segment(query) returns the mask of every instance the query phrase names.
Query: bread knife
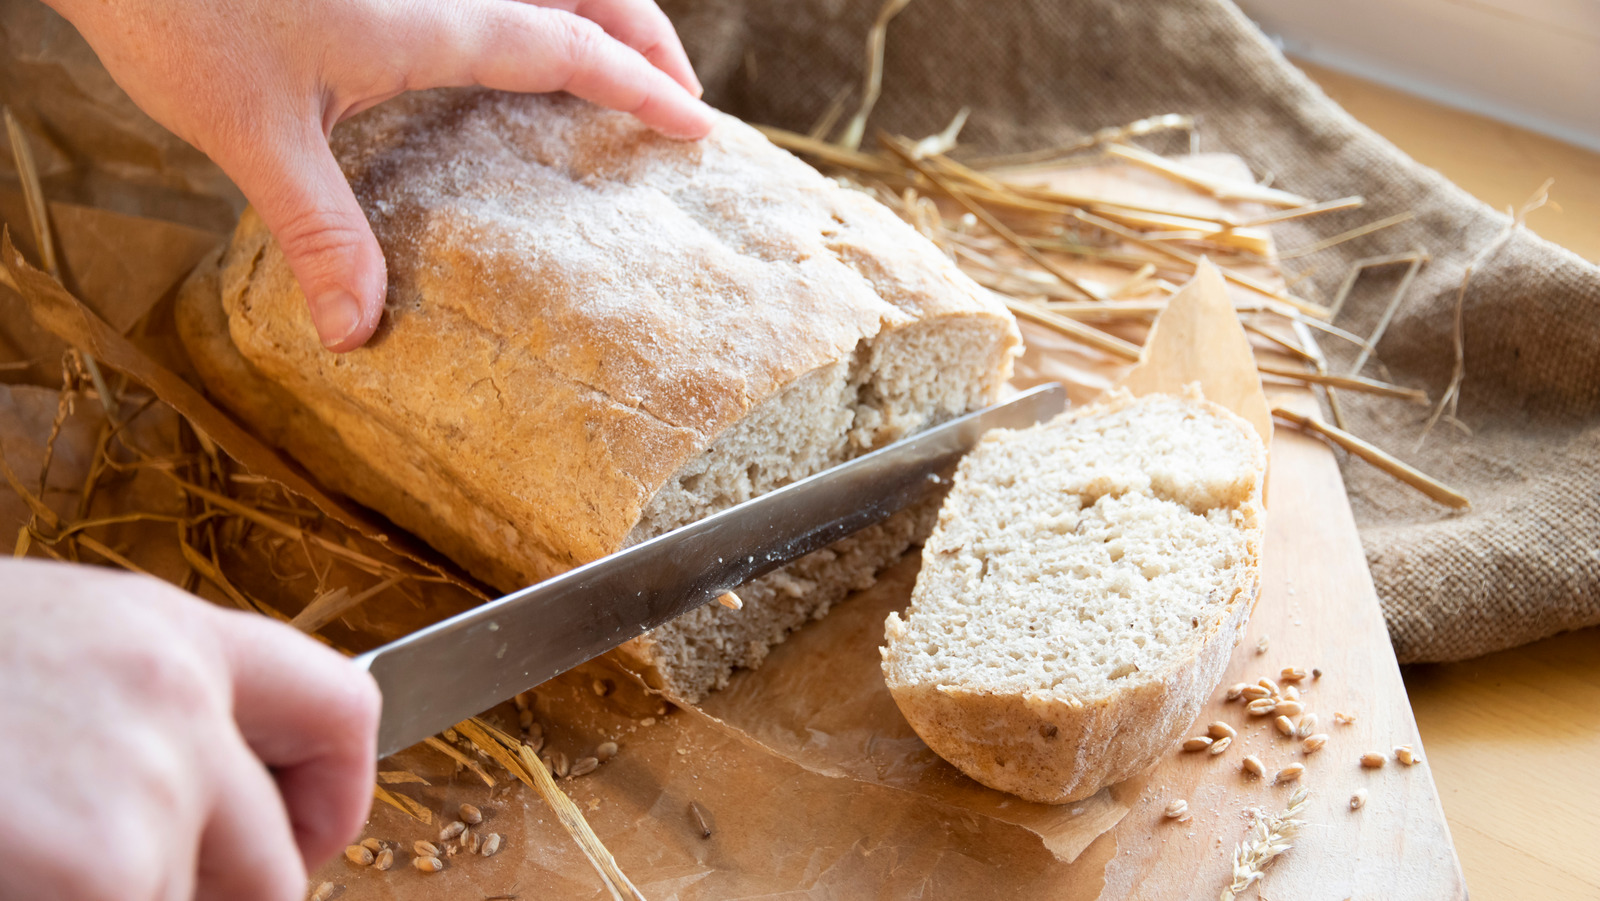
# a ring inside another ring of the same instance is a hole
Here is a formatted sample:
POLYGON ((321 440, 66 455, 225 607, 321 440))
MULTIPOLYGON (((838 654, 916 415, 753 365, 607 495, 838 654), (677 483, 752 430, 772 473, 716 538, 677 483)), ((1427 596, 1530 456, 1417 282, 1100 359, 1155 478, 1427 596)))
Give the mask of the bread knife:
POLYGON ((787 563, 884 519, 942 489, 960 458, 992 427, 1022 428, 1050 418, 1066 408, 1063 386, 1052 382, 1026 391, 1007 401, 958 418, 460 614, 354 658, 355 664, 373 675, 383 693, 378 745, 380 756, 394 753, 606 652, 787 563))

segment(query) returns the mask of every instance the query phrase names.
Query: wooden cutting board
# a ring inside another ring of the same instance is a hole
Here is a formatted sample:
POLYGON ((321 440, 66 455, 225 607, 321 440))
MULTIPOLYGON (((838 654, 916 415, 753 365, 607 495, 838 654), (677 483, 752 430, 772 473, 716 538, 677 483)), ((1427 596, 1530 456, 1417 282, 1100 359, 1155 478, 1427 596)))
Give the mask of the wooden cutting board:
MULTIPOLYGON (((1267 525, 1260 600, 1217 694, 1207 703, 1190 735, 1205 735, 1207 724, 1219 720, 1238 730, 1230 748, 1219 756, 1173 750, 1152 771, 1139 801, 1103 841, 1115 840, 1116 851, 1104 868, 1103 898, 1215 898, 1227 879, 1236 846, 1249 830, 1251 807, 1270 814, 1282 811, 1297 785, 1310 792, 1302 818, 1308 823, 1292 850, 1269 865, 1264 881, 1241 895, 1277 899, 1465 899, 1465 884, 1375 592, 1334 452, 1325 443, 1280 425, 1271 441, 1267 525), (1249 716, 1240 701, 1225 701, 1226 687, 1267 677, 1278 681, 1283 667, 1322 673, 1298 683, 1306 709, 1318 715, 1317 730, 1330 736, 1322 750, 1306 755, 1295 739, 1279 735, 1270 718, 1249 716), (1306 767, 1298 782, 1274 783, 1273 774, 1296 761, 1306 767), (1186 800, 1192 819, 1180 823, 1163 816, 1169 802, 1186 800), (1248 753, 1265 763, 1267 779, 1246 774, 1240 763, 1248 753), (1422 761, 1407 767, 1393 759, 1396 745, 1409 745, 1422 761), (1380 769, 1362 768, 1360 757, 1374 751, 1390 758, 1380 769), (1352 811, 1351 798, 1358 790, 1366 792, 1365 806, 1352 811), (1334 721, 1336 712, 1354 716, 1348 725, 1334 721)), ((1107 196, 1218 210, 1216 203, 1152 174, 1120 166, 1050 173, 1047 179, 1058 187, 1107 196)), ((1305 389, 1268 386, 1269 403, 1317 416, 1317 400, 1305 389)), ((1250 177, 1238 158, 1210 155, 1200 162, 1219 173, 1250 177)), ((1250 274, 1281 287, 1284 281, 1276 266, 1255 266, 1250 274)), ((1108 363, 1098 367, 1110 379, 1123 368, 1108 363)), ((1253 292, 1230 286, 1244 300, 1253 292)))

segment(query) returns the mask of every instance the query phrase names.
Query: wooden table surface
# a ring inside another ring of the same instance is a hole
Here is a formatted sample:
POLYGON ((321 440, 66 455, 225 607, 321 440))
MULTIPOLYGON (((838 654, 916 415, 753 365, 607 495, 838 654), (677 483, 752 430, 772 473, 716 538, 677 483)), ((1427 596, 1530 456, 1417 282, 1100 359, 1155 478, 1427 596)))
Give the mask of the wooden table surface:
MULTIPOLYGON (((1600 629, 1587 629, 1464 663, 1402 667, 1418 725, 1473 901, 1533 898, 1600 898, 1600 855, 1593 848, 1600 836, 1600 629)), ((1551 206, 1530 216, 1531 229, 1593 261, 1600 261, 1600 154, 1495 121, 1448 108, 1350 76, 1302 63, 1302 67, 1344 108, 1406 152, 1497 208, 1520 203, 1547 177, 1555 178, 1551 206)))

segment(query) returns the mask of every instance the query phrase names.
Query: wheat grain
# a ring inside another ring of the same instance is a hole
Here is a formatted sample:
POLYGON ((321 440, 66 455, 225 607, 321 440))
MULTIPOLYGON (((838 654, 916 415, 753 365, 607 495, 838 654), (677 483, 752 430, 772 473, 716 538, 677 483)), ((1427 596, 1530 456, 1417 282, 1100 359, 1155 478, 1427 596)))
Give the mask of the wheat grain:
POLYGON ((1308 674, 1305 670, 1293 666, 1283 668, 1280 672, 1279 682, 1298 682, 1306 678, 1308 674))
POLYGON ((618 752, 618 746, 616 742, 606 741, 597 746, 594 756, 601 762, 605 762, 616 756, 618 752))
POLYGON ((374 861, 374 855, 372 851, 360 845, 350 845, 344 850, 344 855, 350 862, 359 866, 370 866, 374 861))
POLYGON ((1295 731, 1295 726, 1293 721, 1286 715, 1280 715, 1275 717, 1273 723, 1278 732, 1285 736, 1292 736, 1295 731))
POLYGON ((412 849, 415 856, 420 857, 436 857, 441 853, 440 848, 432 843, 425 840, 416 840, 413 844, 412 849))
POLYGON ((1246 709, 1249 714, 1253 716, 1264 716, 1273 713, 1277 705, 1274 701, 1268 698, 1255 700, 1250 702, 1246 709))
POLYGON ((332 882, 323 882, 313 891, 309 897, 309 901, 328 901, 333 897, 336 887, 332 882))
POLYGON ((1240 699, 1249 686, 1245 683, 1240 682, 1230 686, 1226 693, 1226 700, 1231 701, 1240 699))
POLYGON ((570 776, 575 777, 586 775, 593 772, 599 765, 598 759, 594 757, 584 757, 576 761, 571 767, 570 772, 570 776))
POLYGON ((364 839, 358 844, 376 854, 382 851, 384 847, 384 842, 373 837, 369 837, 364 839))
POLYGON ((1255 755, 1246 755, 1241 762, 1241 766, 1244 771, 1257 777, 1264 776, 1265 770, 1263 762, 1255 755))
POLYGON ((462 803, 459 808, 460 820, 469 825, 475 825, 480 824, 483 820, 483 815, 480 809, 473 805, 468 803, 462 803))
POLYGON ((444 863, 439 857, 419 857, 412 860, 413 867, 422 872, 427 873, 435 873, 444 869, 444 863))
POLYGON ((1287 716, 1292 717, 1300 715, 1304 710, 1304 706, 1300 701, 1284 699, 1277 702, 1275 708, 1275 712, 1287 716))
POLYGON ((1182 750, 1186 752, 1196 752, 1206 750, 1214 743, 1212 738, 1201 736, 1189 738, 1182 743, 1182 750))
POLYGON ((1385 755, 1380 752, 1369 752, 1362 755, 1360 759, 1361 766, 1365 768, 1380 768, 1384 766, 1387 759, 1385 755))
POLYGON ((1259 638, 1256 644, 1256 652, 1258 655, 1265 654, 1268 650, 1270 645, 1268 637, 1264 635, 1259 638))
POLYGON ((441 830, 439 836, 440 842, 446 842, 456 838, 464 832, 468 826, 463 822, 458 820, 450 823, 441 830))
POLYGON ((1323 733, 1317 733, 1305 737, 1301 743, 1302 751, 1307 754, 1314 753, 1322 748, 1326 743, 1328 739, 1327 735, 1323 733))
POLYGON ((488 857, 494 856, 500 849, 503 841, 502 836, 497 833, 491 833, 484 838, 479 852, 481 856, 488 857))
POLYGON ((1241 697, 1247 702, 1265 699, 1271 697, 1271 692, 1267 689, 1258 685, 1250 685, 1241 690, 1241 697))
POLYGON ((1412 766, 1420 759, 1415 754, 1414 750, 1408 745, 1397 745, 1394 749, 1394 755, 1397 761, 1407 766, 1412 766))
POLYGON ((1222 754, 1231 744, 1234 738, 1226 736, 1215 741, 1208 750, 1208 754, 1214 756, 1222 754))
POLYGON ((394 853, 392 849, 384 849, 377 854, 373 864, 374 869, 385 871, 392 867, 394 860, 394 853))
POLYGON ((1368 791, 1363 788, 1355 791, 1350 798, 1349 805, 1352 810, 1358 810, 1364 806, 1368 797, 1368 791))
POLYGON ((1219 721, 1215 721, 1208 725, 1208 734, 1215 739, 1226 738, 1234 738, 1237 734, 1235 729, 1226 723, 1219 721))
POLYGON ((1305 773, 1305 768, 1304 764, 1298 763, 1292 763, 1279 770, 1275 777, 1275 782, 1282 783, 1298 780, 1305 773))
POLYGON ((1296 732, 1296 737, 1303 739, 1314 733, 1318 724, 1318 716, 1314 713, 1308 713, 1301 717, 1297 725, 1296 732))
POLYGON ((1177 819, 1184 816, 1188 813, 1188 805, 1186 800, 1178 799, 1169 803, 1165 808, 1163 814, 1167 819, 1177 819))

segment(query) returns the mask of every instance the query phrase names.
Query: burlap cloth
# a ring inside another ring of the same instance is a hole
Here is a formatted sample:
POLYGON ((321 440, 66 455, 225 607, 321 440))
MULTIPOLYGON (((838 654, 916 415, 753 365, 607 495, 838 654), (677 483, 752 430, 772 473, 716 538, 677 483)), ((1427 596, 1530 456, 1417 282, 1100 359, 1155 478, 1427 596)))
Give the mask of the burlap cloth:
MULTIPOLYGON (((1232 4, 1210 0, 1160 2, 916 0, 892 23, 874 126, 914 136, 938 131, 961 105, 973 109, 962 140, 975 148, 1012 151, 1041 147, 1159 113, 1197 116, 1200 149, 1237 152, 1278 186, 1319 199, 1363 194, 1366 207, 1277 227, 1279 247, 1295 247, 1391 214, 1412 211, 1414 220, 1291 262, 1290 271, 1311 273, 1296 289, 1326 302, 1357 259, 1419 248, 1432 254, 1370 363, 1399 383, 1442 395, 1456 366, 1453 327, 1456 296, 1467 262, 1502 231, 1507 220, 1353 120, 1280 55, 1232 4)), ((1527 232, 1519 232, 1477 268, 1464 297, 1464 375, 1457 427, 1442 422, 1416 450, 1427 409, 1346 393, 1343 400, 1352 430, 1469 494, 1472 511, 1452 514, 1357 460, 1345 461, 1346 480, 1397 655, 1402 662, 1462 659, 1600 621, 1600 269, 1527 232)), ((45 161, 53 196, 211 224, 238 200, 192 152, 132 110, 104 76, 82 66, 88 51, 67 27, 32 0, 0 0, 5 75, 0 97, 53 142, 45 161), (132 183, 133 193, 105 187, 132 183)), ((861 82, 864 40, 880 0, 667 0, 713 104, 747 119, 806 131, 837 94, 861 82)), ((1369 332, 1396 285, 1393 268, 1362 279, 1337 324, 1358 333, 1369 332)), ((1325 342, 1336 362, 1348 349, 1325 342)))

